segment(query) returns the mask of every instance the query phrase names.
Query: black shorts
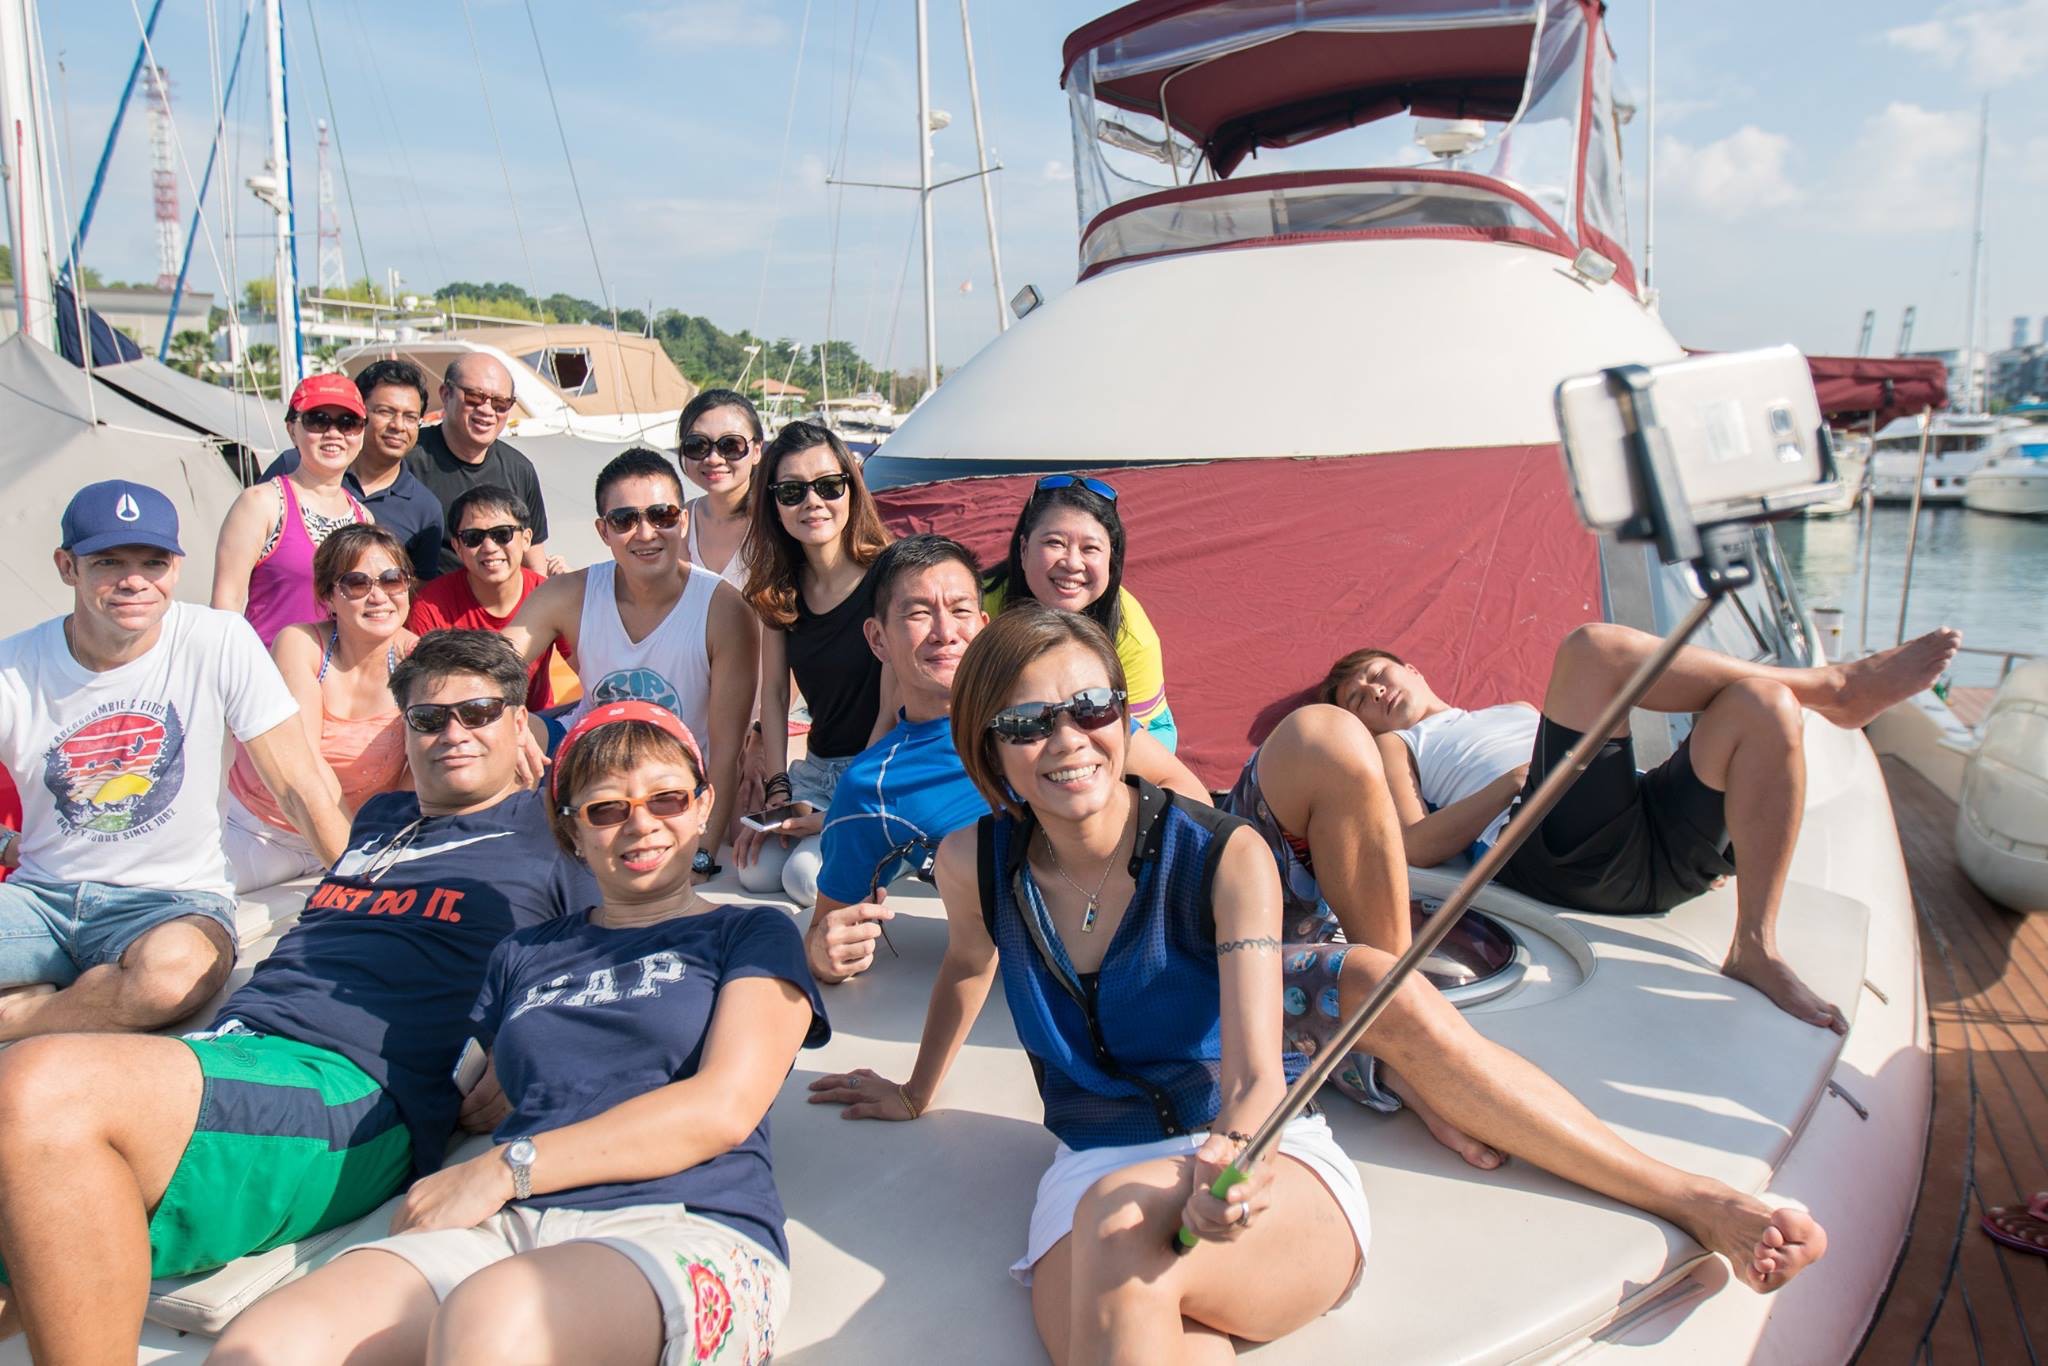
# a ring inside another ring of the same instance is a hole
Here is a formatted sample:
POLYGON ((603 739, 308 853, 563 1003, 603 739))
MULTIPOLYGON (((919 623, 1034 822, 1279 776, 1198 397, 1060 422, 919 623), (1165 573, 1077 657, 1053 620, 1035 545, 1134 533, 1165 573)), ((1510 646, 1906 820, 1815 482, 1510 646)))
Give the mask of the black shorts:
MULTIPOLYGON (((1721 793, 1707 786, 1692 769, 1687 739, 1664 764, 1639 774, 1630 737, 1609 740, 1596 753, 1582 776, 1509 860, 1497 880, 1512 889, 1553 904, 1606 914, 1646 914, 1666 911, 1708 889, 1715 880, 1735 872, 1721 793)), ((1582 734, 1544 717, 1540 723, 1526 784, 1518 801, 1528 800, 1553 766, 1561 762, 1582 734)))

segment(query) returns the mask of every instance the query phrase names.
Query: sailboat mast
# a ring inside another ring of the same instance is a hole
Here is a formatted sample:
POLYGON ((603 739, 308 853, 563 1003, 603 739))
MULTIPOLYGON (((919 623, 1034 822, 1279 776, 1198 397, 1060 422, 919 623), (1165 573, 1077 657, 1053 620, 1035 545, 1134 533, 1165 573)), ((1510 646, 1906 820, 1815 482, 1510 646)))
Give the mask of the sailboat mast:
POLYGON ((1984 95, 1980 124, 1980 134, 1975 186, 1975 213, 1962 355, 1964 370, 1965 412, 1983 412, 1986 406, 1977 378, 1977 315, 1984 236, 1986 166, 1988 153, 1988 122, 1990 95, 1984 95))
POLYGON ((938 363, 936 357, 935 291, 932 240, 932 162, 927 0, 915 0, 918 107, 918 138, 920 165, 918 190, 921 224, 926 386, 926 393, 934 391, 938 383, 938 363))
POLYGON ((52 284, 57 250, 47 189, 46 167, 34 57, 38 22, 36 0, 0 0, 0 137, 5 139, 0 158, 6 169, 5 217, 12 252, 19 329, 53 351, 57 344, 57 318, 52 284))
POLYGON ((1000 257, 991 179, 984 133, 967 0, 960 0, 963 43, 976 147, 980 187, 988 239, 999 333, 1008 329, 1010 319, 1000 257))
POLYGON ((274 216, 274 282, 278 340, 277 350, 282 393, 288 397, 301 377, 296 271, 293 252, 291 174, 287 125, 283 7, 282 0, 265 0, 264 12, 269 120, 269 158, 275 193, 267 199, 274 216))

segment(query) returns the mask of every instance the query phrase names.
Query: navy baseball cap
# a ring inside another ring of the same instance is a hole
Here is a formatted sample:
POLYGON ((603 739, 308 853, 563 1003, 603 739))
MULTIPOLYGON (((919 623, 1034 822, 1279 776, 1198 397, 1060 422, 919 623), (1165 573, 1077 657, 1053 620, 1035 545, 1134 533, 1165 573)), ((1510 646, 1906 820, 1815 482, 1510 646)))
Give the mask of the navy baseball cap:
POLYGON ((125 480, 108 480, 86 486, 75 495, 62 515, 60 546, 78 556, 121 546, 147 546, 181 556, 185 553, 178 541, 179 522, 176 507, 166 495, 149 486, 125 480))

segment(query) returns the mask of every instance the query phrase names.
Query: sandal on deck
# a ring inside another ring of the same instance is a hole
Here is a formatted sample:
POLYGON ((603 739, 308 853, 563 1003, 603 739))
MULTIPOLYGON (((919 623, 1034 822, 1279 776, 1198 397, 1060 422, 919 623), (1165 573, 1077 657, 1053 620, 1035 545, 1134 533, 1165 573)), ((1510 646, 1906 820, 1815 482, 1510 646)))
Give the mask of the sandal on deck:
POLYGON ((2024 1206, 2017 1205, 1993 1207, 1982 1218, 1981 1225, 1985 1232, 1998 1243, 2019 1251, 2048 1256, 2048 1191, 2039 1192, 2024 1206))

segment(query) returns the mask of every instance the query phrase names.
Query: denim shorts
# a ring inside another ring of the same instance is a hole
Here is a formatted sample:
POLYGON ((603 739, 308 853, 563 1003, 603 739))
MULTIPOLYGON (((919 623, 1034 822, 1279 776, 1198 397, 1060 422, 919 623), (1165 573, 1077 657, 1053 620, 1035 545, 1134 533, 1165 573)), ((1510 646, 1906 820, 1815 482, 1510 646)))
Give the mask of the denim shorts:
POLYGON ((155 927, 180 918, 198 916, 221 926, 231 955, 237 945, 236 902, 231 898, 204 892, 125 887, 93 882, 62 884, 28 880, 17 874, 0 885, 0 985, 51 983, 64 988, 91 967, 116 962, 133 942, 155 927))

